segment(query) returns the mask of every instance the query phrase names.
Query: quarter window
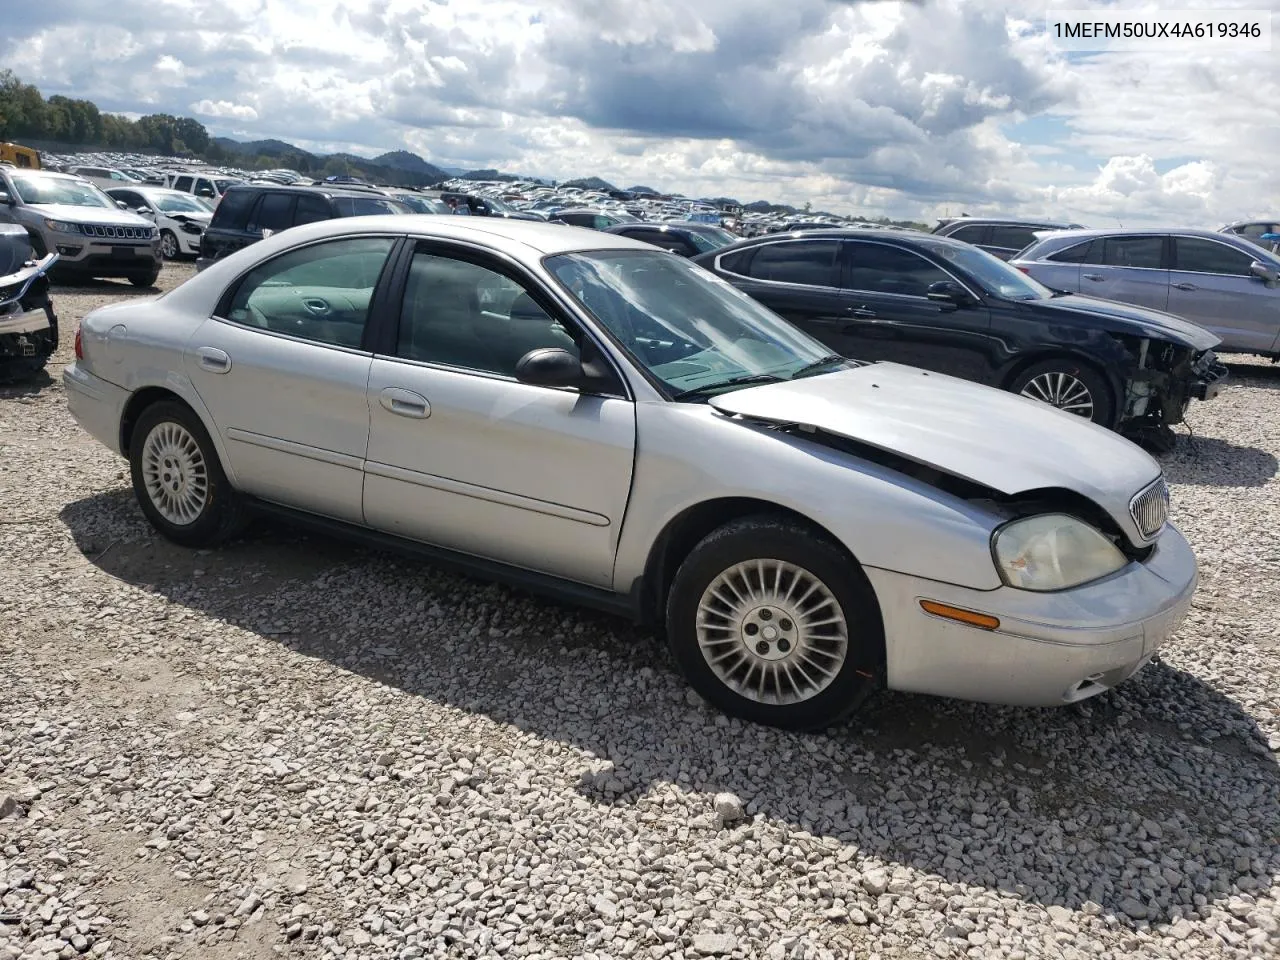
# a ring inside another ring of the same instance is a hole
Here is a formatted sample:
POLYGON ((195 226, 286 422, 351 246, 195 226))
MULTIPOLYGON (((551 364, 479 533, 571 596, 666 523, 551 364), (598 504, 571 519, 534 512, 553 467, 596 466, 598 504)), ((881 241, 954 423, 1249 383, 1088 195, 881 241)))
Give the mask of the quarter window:
POLYGON ((1047 257, 1048 261, 1067 263, 1085 263, 1089 257, 1091 247, 1097 241, 1088 241, 1076 244, 1047 257))
POLYGON ((973 244, 983 243, 988 227, 980 224, 968 224, 962 226, 946 235, 954 239, 973 244))
POLYGON ((1163 267, 1163 253, 1164 237, 1157 235, 1106 237, 1103 244, 1102 263, 1109 266, 1159 269, 1163 267))
POLYGON ((1249 267, 1254 258, 1223 243, 1201 238, 1175 237, 1175 269, 1181 271, 1249 277, 1251 273, 1249 267))
POLYGON ((405 359, 446 365, 475 371, 513 377, 518 361, 533 349, 557 346, 577 354, 575 339, 535 301, 522 284, 503 274, 480 265, 419 250, 411 263, 399 325, 397 355, 405 359))
POLYGON ((757 248, 749 266, 749 276, 760 280, 817 286, 835 287, 839 286, 838 254, 840 245, 838 240, 808 240, 771 243, 757 248))
POLYGON ((848 287, 854 290, 925 297, 931 284, 952 279, 946 272, 913 252, 879 243, 848 242, 850 264, 848 287))
POLYGON ((238 286, 227 312, 227 319, 243 325, 330 345, 358 348, 362 341, 370 303, 384 264, 394 242, 392 238, 352 238, 322 243, 291 251, 253 269, 238 286))

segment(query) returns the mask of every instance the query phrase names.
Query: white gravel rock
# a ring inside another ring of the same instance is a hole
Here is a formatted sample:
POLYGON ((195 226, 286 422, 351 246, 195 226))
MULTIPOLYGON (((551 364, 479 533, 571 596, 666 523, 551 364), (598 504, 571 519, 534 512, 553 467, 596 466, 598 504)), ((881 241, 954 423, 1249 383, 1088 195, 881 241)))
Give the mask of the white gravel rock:
MULTIPOLYGON (((1175 517, 1200 556, 1203 583, 1186 625, 1154 663, 1118 690, 1073 708, 1036 712, 887 694, 828 735, 792 735, 728 720, 688 693, 660 644, 621 623, 450 575, 418 562, 266 525, 219 552, 180 550, 151 533, 128 492, 128 467, 73 425, 58 381, 0 390, 0 670, 0 960, 337 957, 353 960, 504 957, 968 958, 1251 958, 1280 956, 1280 774, 1274 750, 1280 743, 1280 433, 1280 369, 1244 362, 1223 396, 1191 408, 1197 438, 1165 458, 1175 517)), ((70 330, 89 306, 135 295, 125 284, 56 289, 57 310, 70 330)), ((166 266, 167 285, 191 270, 166 266)), ((70 357, 70 333, 52 370, 70 357)))

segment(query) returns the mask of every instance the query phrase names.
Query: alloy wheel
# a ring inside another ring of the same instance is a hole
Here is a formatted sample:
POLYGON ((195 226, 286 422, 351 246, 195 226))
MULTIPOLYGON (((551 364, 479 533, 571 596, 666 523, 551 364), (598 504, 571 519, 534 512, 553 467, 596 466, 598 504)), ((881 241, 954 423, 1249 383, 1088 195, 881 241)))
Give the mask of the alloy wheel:
POLYGON ((168 522, 178 526, 188 526, 200 517, 208 501, 210 488, 207 464, 197 441, 185 427, 172 421, 164 421, 157 424, 146 437, 142 453, 142 474, 147 495, 159 514, 168 522))
POLYGON ((1066 372, 1044 372, 1029 380, 1020 392, 1022 396, 1047 403, 1059 409, 1091 420, 1094 413, 1094 400, 1088 388, 1081 380, 1066 372))
POLYGON ((176 237, 170 232, 166 231, 162 234, 161 244, 162 255, 167 259, 176 259, 179 252, 176 237))
POLYGON ((696 634, 702 655, 717 678, 736 693, 758 703, 782 705, 804 702, 821 693, 837 678, 849 652, 848 624, 841 606, 829 588, 809 571, 789 562, 773 559, 755 559, 733 565, 713 580, 703 592, 697 611, 696 634))

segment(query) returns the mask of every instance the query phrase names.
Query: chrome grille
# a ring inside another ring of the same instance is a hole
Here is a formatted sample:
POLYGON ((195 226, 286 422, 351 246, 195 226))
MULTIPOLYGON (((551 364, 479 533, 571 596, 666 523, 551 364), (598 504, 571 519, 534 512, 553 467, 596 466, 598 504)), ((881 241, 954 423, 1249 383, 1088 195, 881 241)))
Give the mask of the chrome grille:
POLYGON ((84 224, 80 226, 81 232, 88 236, 109 239, 132 240, 151 240, 151 226, 125 226, 84 224))
POLYGON ((1163 526, 1167 520, 1169 500, 1169 493, 1166 480, 1162 477, 1133 497, 1130 503, 1130 514, 1142 536, 1146 539, 1151 539, 1163 526))

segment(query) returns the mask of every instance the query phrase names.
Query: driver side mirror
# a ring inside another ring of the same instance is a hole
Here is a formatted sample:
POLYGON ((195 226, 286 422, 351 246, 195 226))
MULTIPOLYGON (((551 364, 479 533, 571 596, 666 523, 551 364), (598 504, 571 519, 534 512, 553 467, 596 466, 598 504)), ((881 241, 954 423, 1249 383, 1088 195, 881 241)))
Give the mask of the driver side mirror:
POLYGON ((142 216, 151 216, 154 212, 148 207, 144 206, 139 208, 134 212, 142 216))
POLYGON ((1260 279, 1268 286, 1274 286, 1280 279, 1280 272, 1274 267, 1261 261, 1253 261, 1249 268, 1252 275, 1260 279))
POLYGON ((129 208, 126 202, 120 200, 116 200, 116 205, 119 209, 124 210, 128 210, 129 208))
POLYGON ((197 192, 197 196, 212 199, 215 195, 213 191, 208 189, 204 189, 197 192))
POLYGON ((927 290, 927 298, 931 301, 948 304, 955 308, 973 305, 974 299, 964 288, 954 281, 940 281, 930 284, 927 290))
POLYGON ((15 204, 15 200, 13 198, 7 191, 0 189, 0 204, 11 206, 15 204))
POLYGON ((585 391, 604 391, 616 388, 614 378, 603 363, 589 361, 585 363, 568 350, 558 347, 535 348, 523 356, 516 364, 515 375, 518 381, 530 385, 557 388, 572 388, 585 391))

